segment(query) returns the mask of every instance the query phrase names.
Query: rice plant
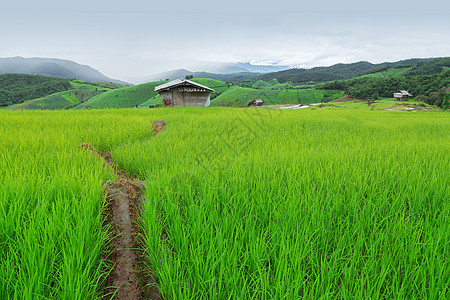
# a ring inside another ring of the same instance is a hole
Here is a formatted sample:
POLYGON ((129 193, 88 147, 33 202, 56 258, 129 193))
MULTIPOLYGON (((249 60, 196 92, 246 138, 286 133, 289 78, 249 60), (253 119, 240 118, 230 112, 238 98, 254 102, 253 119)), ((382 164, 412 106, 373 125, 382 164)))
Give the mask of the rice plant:
POLYGON ((144 251, 150 272, 155 276, 164 299, 278 299, 317 298, 344 299, 365 298, 446 299, 449 295, 450 273, 449 176, 449 115, 445 113, 366 111, 322 111, 215 108, 185 108, 181 107, 146 110, 105 110, 101 111, 15 112, 0 111, 0 298, 34 299, 38 298, 89 299, 101 296, 104 288, 103 280, 110 267, 105 263, 109 239, 108 226, 104 219, 105 202, 103 184, 116 176, 96 157, 80 149, 80 143, 89 142, 102 151, 111 151, 114 160, 129 173, 147 181, 147 194, 139 222, 143 229, 144 251), (161 118, 168 124, 167 130, 153 137, 150 123, 161 118))
POLYGON ((450 265, 449 186, 449 118, 447 114, 431 113, 359 112, 242 110, 222 109, 181 109, 163 112, 170 129, 155 138, 118 147, 114 152, 118 161, 133 173, 148 179, 147 196, 141 221, 144 230, 150 271, 156 275, 165 299, 263 299, 330 298, 335 299, 374 298, 408 298, 446 299, 449 294, 450 265))

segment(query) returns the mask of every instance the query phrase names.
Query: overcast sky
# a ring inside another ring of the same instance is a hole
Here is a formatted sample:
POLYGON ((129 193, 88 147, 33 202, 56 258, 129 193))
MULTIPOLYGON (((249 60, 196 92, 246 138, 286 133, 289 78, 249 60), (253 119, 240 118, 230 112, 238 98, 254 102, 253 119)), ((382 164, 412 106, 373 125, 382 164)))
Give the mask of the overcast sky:
POLYGON ((193 70, 201 61, 224 62, 248 62, 266 64, 270 63, 302 67, 310 67, 365 60, 372 62, 393 61, 414 57, 431 57, 450 56, 450 1, 440 0, 416 1, 380 0, 367 2, 363 0, 320 0, 303 2, 290 0, 266 1, 229 0, 225 1, 187 1, 173 0, 169 1, 129 0, 118 3, 102 0, 55 1, 51 0, 30 1, 17 0, 2 2, 0 10, 0 57, 20 56, 27 57, 51 57, 67 59, 92 66, 108 76, 120 79, 143 76, 176 68, 189 68, 193 70))

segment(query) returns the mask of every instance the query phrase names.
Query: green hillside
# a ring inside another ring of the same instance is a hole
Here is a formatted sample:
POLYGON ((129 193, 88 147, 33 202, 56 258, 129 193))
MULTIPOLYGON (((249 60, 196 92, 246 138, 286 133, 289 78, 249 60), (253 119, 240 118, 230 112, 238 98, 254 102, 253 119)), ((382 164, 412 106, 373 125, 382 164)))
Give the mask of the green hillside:
POLYGON ((211 94, 211 99, 213 99, 217 96, 225 91, 229 86, 228 84, 222 81, 214 79, 204 78, 193 78, 195 79, 191 79, 191 81, 196 82, 202 85, 204 85, 215 90, 216 91, 211 94))
POLYGON ((138 105, 138 108, 152 108, 158 105, 162 104, 162 101, 158 93, 157 95, 156 95, 150 99, 138 105))
POLYGON ((0 107, 20 103, 26 100, 32 99, 45 96, 54 93, 69 90, 71 86, 68 80, 44 76, 36 75, 14 74, 5 74, 0 76, 0 107))
POLYGON ((77 109, 84 109, 84 107, 100 109, 105 108, 121 108, 136 107, 152 98, 158 94, 154 90, 155 87, 168 81, 157 81, 133 86, 116 89, 113 89, 107 92, 98 95, 79 105, 74 108, 77 109))
POLYGON ((217 106, 221 105, 230 106, 246 106, 249 101, 256 99, 264 99, 264 105, 295 104, 305 104, 314 103, 336 99, 344 96, 344 91, 330 90, 302 89, 273 90, 271 89, 259 89, 235 87, 231 87, 216 98, 210 102, 212 106, 217 106))
POLYGON ((68 90, 47 95, 35 99, 23 101, 24 102, 8 106, 5 109, 16 110, 30 109, 33 110, 46 110, 69 109, 99 94, 109 91, 114 87, 123 87, 123 85, 104 82, 86 82, 77 80, 75 81, 70 81, 68 90))
MULTIPOLYGON (((22 110, 26 109, 31 110, 51 110, 66 109, 71 107, 74 105, 73 98, 69 96, 70 94, 56 93, 50 95, 32 100, 26 101, 22 103, 16 104, 6 107, 6 109, 11 110, 22 110)), ((75 103, 76 104, 79 102, 75 103)))

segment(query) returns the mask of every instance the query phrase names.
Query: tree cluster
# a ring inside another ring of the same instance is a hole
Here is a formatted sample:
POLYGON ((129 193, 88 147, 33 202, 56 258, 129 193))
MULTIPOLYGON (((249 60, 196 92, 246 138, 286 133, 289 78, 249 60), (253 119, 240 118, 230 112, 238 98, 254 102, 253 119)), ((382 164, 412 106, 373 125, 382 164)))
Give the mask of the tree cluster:
POLYGON ((69 80, 37 75, 13 74, 0 75, 0 106, 6 106, 41 97, 58 92, 69 90, 71 87, 69 80))
POLYGON ((436 92, 432 92, 428 95, 421 95, 417 96, 415 100, 424 102, 431 105, 435 105, 442 108, 447 109, 449 108, 450 104, 450 92, 445 92, 447 91, 443 88, 436 92))
POLYGON ((443 95, 445 95, 445 91, 450 85, 450 70, 438 74, 388 78, 383 78, 365 77, 347 80, 336 81, 325 83, 321 85, 321 89, 344 90, 350 96, 362 99, 366 99, 371 98, 375 95, 382 97, 393 97, 393 93, 394 93, 400 90, 406 90, 414 96, 422 96, 431 97, 426 101, 424 102, 431 104, 435 104, 442 107, 443 99, 443 95), (438 96, 442 100, 436 101, 438 96))

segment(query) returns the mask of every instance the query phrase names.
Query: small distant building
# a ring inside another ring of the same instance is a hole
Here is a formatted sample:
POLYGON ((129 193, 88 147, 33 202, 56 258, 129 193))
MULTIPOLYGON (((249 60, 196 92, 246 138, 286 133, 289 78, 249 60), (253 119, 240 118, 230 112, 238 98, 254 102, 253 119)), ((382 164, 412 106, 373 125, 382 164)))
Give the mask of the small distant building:
POLYGON ((401 90, 393 94, 395 99, 398 100, 405 100, 413 96, 410 93, 405 90, 401 90))
POLYGON ((189 80, 185 79, 177 79, 170 82, 157 86, 153 89, 158 92, 161 98, 163 106, 201 106, 206 107, 210 105, 210 93, 215 91, 210 88, 189 80))
POLYGON ((251 105, 256 106, 262 106, 264 103, 265 102, 261 99, 254 99, 251 103, 251 105))

